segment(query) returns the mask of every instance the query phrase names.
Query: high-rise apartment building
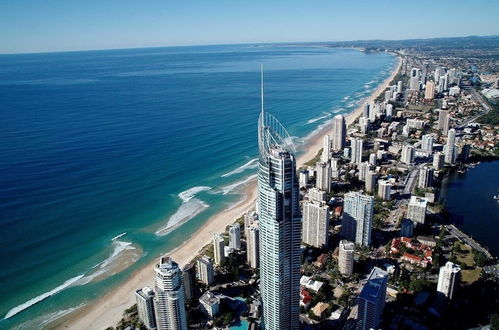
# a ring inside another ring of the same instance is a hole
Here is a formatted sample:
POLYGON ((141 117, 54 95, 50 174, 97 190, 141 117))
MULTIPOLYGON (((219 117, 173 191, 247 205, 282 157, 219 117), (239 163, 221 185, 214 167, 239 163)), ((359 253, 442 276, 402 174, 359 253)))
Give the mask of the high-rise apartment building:
POLYGON ((432 186, 433 184, 434 171, 433 168, 429 167, 422 167, 420 170, 419 174, 418 187, 421 188, 427 188, 432 186))
POLYGON ((342 150, 343 149, 345 145, 346 133, 346 126, 345 119, 343 115, 336 115, 333 120, 333 126, 332 147, 333 151, 337 152, 342 150))
POLYGON ((423 224, 425 223, 425 218, 428 200, 425 198, 420 197, 416 196, 411 196, 408 206, 407 211, 407 215, 406 217, 416 223, 423 224))
POLYGON ((302 214, 303 219, 302 224, 302 241, 309 245, 321 248, 322 247, 327 246, 328 241, 329 213, 329 207, 323 202, 311 201, 313 202, 304 202, 302 214))
POLYGON ((448 110, 438 110, 439 114, 438 119, 438 124, 437 128, 440 130, 443 130, 444 134, 447 134, 447 132, 449 125, 449 119, 450 119, 448 110))
POLYGON ((196 267, 194 262, 192 262, 183 267, 182 271, 183 283, 186 301, 191 300, 196 294, 197 289, 196 276, 196 267))
POLYGON ((370 193, 374 192, 376 186, 376 182, 377 176, 376 172, 369 171, 366 175, 365 187, 365 191, 370 193))
POLYGON ((220 265, 225 261, 225 243, 223 235, 219 233, 215 234, 214 234, 213 238, 214 256, 215 264, 220 265))
POLYGON ((353 271, 354 255, 355 247, 354 243, 346 240, 341 240, 339 244, 338 261, 338 266, 339 272, 343 275, 348 276, 352 275, 353 271))
POLYGON ((213 263, 208 256, 205 255, 203 256, 197 260, 196 265, 196 270, 197 278, 202 282, 208 285, 212 284, 214 280, 214 276, 213 263))
POLYGON ((247 261, 250 267, 255 268, 259 267, 260 258, 259 257, 260 253, 259 244, 260 246, 259 237, 259 225, 257 221, 251 225, 248 230, 246 238, 247 244, 247 261))
POLYGON ((433 152, 433 136, 429 134, 427 134, 422 136, 421 149, 431 155, 433 152))
POLYGON ((424 98, 428 100, 432 100, 434 98, 435 92, 435 83, 432 81, 427 81, 426 85, 425 86, 425 93, 424 98))
POLYGON ((360 164, 362 161, 363 144, 363 140, 361 139, 356 138, 352 138, 350 139, 351 145, 351 163, 355 163, 360 164))
POLYGON ((229 247, 235 250, 239 250, 241 247, 241 232, 240 225, 239 223, 235 223, 229 227, 229 247))
POLYGON ((392 185, 389 181, 385 180, 379 180, 378 183, 378 197, 385 201, 387 201, 391 199, 391 189, 392 185))
POLYGON ((369 246, 371 242, 371 234, 373 214, 374 200, 373 196, 364 195, 358 192, 350 192, 345 194, 344 199, 344 206, 342 222, 342 235, 348 240, 353 241, 357 244, 365 246, 369 246))
POLYGON ((410 145, 403 145, 402 148, 401 158, 401 162, 405 164, 410 165, 414 163, 415 153, 414 147, 410 145))
POLYGON ((139 318, 146 328, 150 330, 156 329, 156 321, 154 305, 154 300, 155 294, 153 290, 149 287, 145 287, 138 290, 135 293, 138 314, 139 318))
POLYGON ((443 169, 444 165, 445 156, 444 154, 440 152, 436 152, 434 155, 433 160, 433 168, 438 171, 442 169, 443 169))
POLYGON ((437 287, 437 291, 441 293, 450 300, 453 298, 455 288, 458 282, 459 277, 460 267, 452 262, 448 261, 445 265, 440 268, 437 287))
POLYGON ((317 188, 324 191, 329 192, 331 191, 331 168, 329 164, 329 163, 322 162, 318 162, 316 165, 316 188, 317 188))
POLYGON ((448 131, 447 142, 445 146, 444 145, 445 163, 451 164, 455 164, 457 156, 456 137, 456 133, 455 129, 451 129, 448 131))
POLYGON ((181 271, 177 264, 170 257, 161 257, 159 263, 155 268, 156 275, 155 280, 155 302, 154 300, 157 330, 187 330, 184 291, 181 271))
POLYGON ((331 147, 331 140, 329 135, 325 135, 323 139, 323 148, 321 157, 321 161, 323 162, 327 162, 330 160, 331 156, 331 151, 330 153, 331 147))

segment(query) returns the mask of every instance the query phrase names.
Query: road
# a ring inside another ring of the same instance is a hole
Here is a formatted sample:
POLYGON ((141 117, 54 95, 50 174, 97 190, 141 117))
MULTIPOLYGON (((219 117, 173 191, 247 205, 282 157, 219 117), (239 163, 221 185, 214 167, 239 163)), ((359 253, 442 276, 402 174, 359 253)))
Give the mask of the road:
POLYGON ((476 100, 481 104, 485 111, 469 119, 468 119, 458 126, 456 127, 458 128, 462 128, 473 122, 477 119, 491 110, 491 108, 488 103, 484 100, 483 96, 478 93, 473 87, 469 91, 472 96, 476 100))
POLYGON ((470 237, 461 231, 456 227, 453 225, 446 225, 445 227, 449 232, 451 234, 459 240, 464 242, 475 250, 483 252, 488 258, 493 258, 489 251, 484 248, 470 237))
POLYGON ((412 168, 410 174, 409 172, 408 178, 406 181, 406 183, 403 192, 404 195, 411 194, 417 181, 420 168, 423 165, 419 165, 412 168))

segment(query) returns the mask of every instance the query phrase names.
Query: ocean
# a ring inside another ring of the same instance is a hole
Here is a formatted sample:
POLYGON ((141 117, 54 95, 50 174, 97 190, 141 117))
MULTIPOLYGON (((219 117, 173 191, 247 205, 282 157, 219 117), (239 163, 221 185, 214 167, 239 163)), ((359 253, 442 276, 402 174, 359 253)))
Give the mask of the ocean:
POLYGON ((161 253, 176 247, 186 240, 212 216, 239 201, 243 184, 256 175, 257 137, 257 119, 260 107, 260 63, 265 65, 265 108, 279 119, 292 135, 299 150, 310 134, 337 114, 348 114, 389 75, 396 64, 395 56, 384 53, 367 54, 354 49, 338 49, 305 45, 232 45, 228 46, 201 46, 11 55, 0 55, 0 284, 0 328, 23 328, 40 327, 104 294, 161 253))

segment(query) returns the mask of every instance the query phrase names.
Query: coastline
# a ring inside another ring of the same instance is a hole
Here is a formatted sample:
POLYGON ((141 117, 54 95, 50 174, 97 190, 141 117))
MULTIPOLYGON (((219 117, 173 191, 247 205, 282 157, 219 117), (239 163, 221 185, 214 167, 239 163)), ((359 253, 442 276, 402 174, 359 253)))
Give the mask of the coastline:
MULTIPOLYGON (((60 329, 89 329, 104 328, 116 325, 122 317, 124 310, 132 306, 135 302, 134 291, 146 285, 152 287, 154 280, 152 269, 156 263, 156 259, 149 264, 134 272, 126 281, 103 296, 54 322, 50 327, 60 329)), ((213 234, 222 231, 234 221, 253 207, 257 196, 256 178, 245 184, 242 199, 233 206, 213 216, 188 240, 178 247, 165 253, 170 256, 182 267, 190 261, 202 250, 205 245, 210 243, 213 234)), ((297 169, 308 161, 314 158, 322 147, 323 136, 332 130, 332 121, 312 133, 303 148, 306 151, 297 158, 297 169)), ((402 61, 400 56, 395 55, 398 62, 390 75, 366 98, 360 101, 359 106, 345 117, 347 128, 362 114, 364 102, 373 102, 386 88, 400 70, 402 61)))

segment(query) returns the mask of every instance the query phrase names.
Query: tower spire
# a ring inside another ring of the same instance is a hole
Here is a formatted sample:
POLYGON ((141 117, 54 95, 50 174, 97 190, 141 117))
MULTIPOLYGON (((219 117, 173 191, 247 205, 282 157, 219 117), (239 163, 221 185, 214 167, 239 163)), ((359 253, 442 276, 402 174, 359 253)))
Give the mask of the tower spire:
POLYGON ((263 124, 264 122, 264 67, 262 63, 261 65, 261 113, 263 124))

